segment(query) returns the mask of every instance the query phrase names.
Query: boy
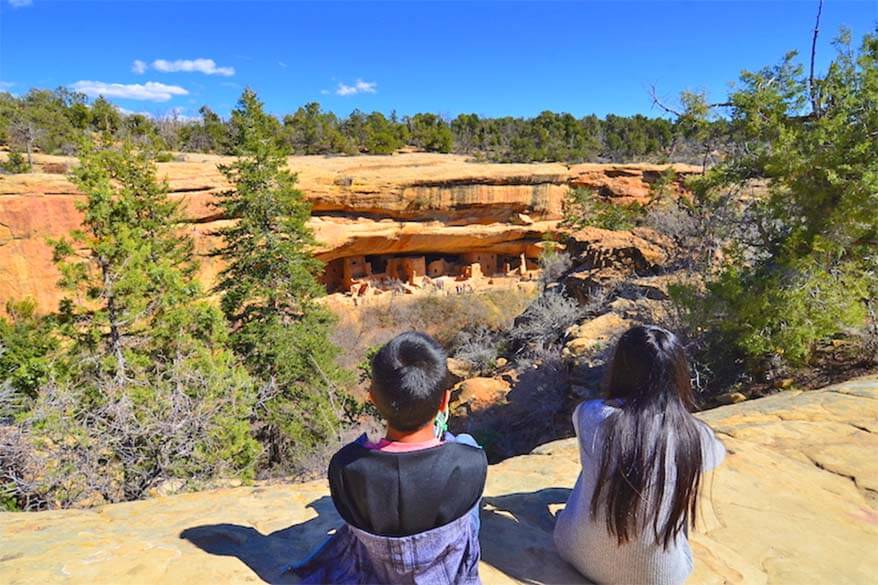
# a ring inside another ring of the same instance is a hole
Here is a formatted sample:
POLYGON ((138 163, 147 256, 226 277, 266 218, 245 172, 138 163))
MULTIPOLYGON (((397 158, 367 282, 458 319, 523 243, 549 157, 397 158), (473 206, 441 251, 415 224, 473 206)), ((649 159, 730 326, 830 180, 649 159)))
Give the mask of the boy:
POLYGON ((486 480, 487 462, 484 452, 467 435, 456 438, 445 432, 450 393, 447 387, 446 355, 439 344, 427 335, 413 332, 401 334, 382 347, 372 361, 371 399, 387 423, 385 438, 373 443, 364 436, 338 451, 331 460, 328 473, 332 499, 345 525, 307 560, 294 570, 306 583, 479 583, 478 506, 486 480))

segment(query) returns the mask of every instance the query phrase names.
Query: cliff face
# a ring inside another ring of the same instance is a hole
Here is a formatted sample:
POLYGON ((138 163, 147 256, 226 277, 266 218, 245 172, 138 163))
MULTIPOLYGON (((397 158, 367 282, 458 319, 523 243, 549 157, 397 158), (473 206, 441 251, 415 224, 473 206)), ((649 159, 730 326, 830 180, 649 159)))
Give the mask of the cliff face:
MULTIPOLYGON (((690 583, 707 584, 813 583, 858 584, 873 582, 878 570, 878 469, 874 455, 878 450, 878 378, 872 377, 810 392, 790 392, 702 413, 730 453, 721 467, 707 479, 699 529, 690 534, 696 567, 690 583)), ((83 510, 34 513, 0 513, 0 583, 151 583, 292 582, 284 567, 305 557, 339 522, 323 481, 300 484, 266 484, 201 492, 83 510)), ((509 459, 489 469, 481 532, 482 557, 481 574, 485 583, 579 583, 585 581, 555 554, 551 535, 555 514, 562 508, 580 470, 575 439, 546 444, 529 455, 509 459)))
MULTIPOLYGON (((650 187, 665 167, 652 165, 490 164, 469 162, 462 156, 415 153, 392 156, 328 157, 290 157, 288 166, 299 174, 299 185, 313 205, 312 226, 321 244, 316 254, 326 262, 350 256, 380 254, 458 254, 476 252, 533 257, 539 253, 536 245, 561 217, 564 196, 571 186, 589 187, 620 201, 644 201, 650 197, 650 187)), ((53 265, 47 239, 60 237, 79 227, 81 215, 74 206, 80 195, 62 172, 76 161, 63 157, 37 156, 37 172, 23 175, 0 175, 0 312, 8 299, 35 297, 41 310, 54 310, 61 295, 56 286, 58 274, 53 265)), ((172 197, 184 200, 189 223, 186 227, 196 239, 197 250, 204 254, 219 245, 210 234, 226 220, 211 205, 216 193, 229 187, 215 166, 230 159, 211 155, 186 155, 184 162, 159 163, 159 175, 167 179, 172 197)), ((203 279, 209 285, 219 268, 215 260, 204 258, 203 279)), ((675 166, 681 176, 697 171, 694 167, 675 166)))

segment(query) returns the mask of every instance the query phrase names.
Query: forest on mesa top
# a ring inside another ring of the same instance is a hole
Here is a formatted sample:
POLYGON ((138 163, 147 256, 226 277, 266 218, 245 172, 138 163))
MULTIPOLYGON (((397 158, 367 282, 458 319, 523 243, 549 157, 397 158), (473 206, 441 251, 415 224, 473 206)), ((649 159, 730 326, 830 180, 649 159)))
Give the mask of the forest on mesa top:
MULTIPOLYGON (((419 113, 408 117, 356 110, 343 119, 311 102, 280 118, 269 114, 266 129, 281 149, 290 154, 389 154, 407 145, 433 152, 465 154, 480 160, 505 162, 558 161, 571 162, 598 161, 621 162, 642 161, 703 163, 710 153, 734 142, 729 122, 721 118, 706 120, 683 116, 673 120, 660 117, 607 115, 603 120, 594 115, 577 118, 570 114, 546 111, 533 118, 503 117, 486 119, 475 114, 461 114, 450 121, 434 113, 419 113)), ((185 118, 171 114, 157 119, 142 113, 124 113, 101 96, 90 102, 86 96, 62 87, 55 90, 33 89, 20 97, 0 92, 0 142, 17 152, 37 150, 50 154, 74 154, 82 136, 91 132, 108 132, 121 141, 127 139, 155 150, 233 154, 241 147, 242 131, 234 115, 225 120, 206 105, 199 110, 200 118, 185 118)))

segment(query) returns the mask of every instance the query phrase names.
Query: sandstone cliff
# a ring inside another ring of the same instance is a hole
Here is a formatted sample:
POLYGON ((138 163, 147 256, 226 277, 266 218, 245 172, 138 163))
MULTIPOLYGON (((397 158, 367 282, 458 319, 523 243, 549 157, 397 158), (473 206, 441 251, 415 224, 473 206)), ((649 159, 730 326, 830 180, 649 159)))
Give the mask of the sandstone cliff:
MULTIPOLYGON (((666 167, 654 165, 622 165, 502 164, 474 163, 461 156, 416 153, 393 156, 324 157, 290 157, 288 166, 299 174, 299 185, 313 205, 312 225, 321 244, 317 254, 323 261, 364 254, 450 253, 477 252, 533 256, 538 252, 535 246, 560 218, 564 196, 570 187, 589 187, 620 201, 643 200, 650 198, 650 186, 666 167)), ((54 310, 61 295, 56 287, 58 274, 51 262, 51 252, 46 240, 63 236, 79 226, 81 216, 75 207, 79 194, 63 173, 76 162, 71 158, 37 155, 36 173, 0 176, 0 312, 8 299, 35 297, 41 310, 54 310)), ((167 179, 173 197, 184 200, 190 229, 202 254, 216 247, 217 243, 209 234, 226 220, 210 204, 216 193, 229 187, 215 166, 229 158, 196 154, 183 156, 184 161, 159 164, 159 174, 167 179)), ((202 278, 209 284, 220 266, 206 258, 202 278)), ((675 165, 681 176, 697 171, 695 167, 675 165)))
MULTIPOLYGON (((872 377, 810 392, 789 392, 741 404, 723 407, 702 414, 726 445, 730 456, 708 481, 700 528, 691 535, 697 565, 690 583, 705 584, 813 583, 860 584, 874 582, 878 565, 878 378, 872 377)), ((151 583, 292 582, 284 566, 305 556, 339 522, 323 481, 300 484, 277 484, 216 490, 74 511, 0 514, 0 583, 151 583)), ((561 440, 491 467, 482 516, 482 579, 487 583, 573 583, 585 581, 555 555, 551 537, 554 516, 563 505, 579 469, 575 440, 561 440)))

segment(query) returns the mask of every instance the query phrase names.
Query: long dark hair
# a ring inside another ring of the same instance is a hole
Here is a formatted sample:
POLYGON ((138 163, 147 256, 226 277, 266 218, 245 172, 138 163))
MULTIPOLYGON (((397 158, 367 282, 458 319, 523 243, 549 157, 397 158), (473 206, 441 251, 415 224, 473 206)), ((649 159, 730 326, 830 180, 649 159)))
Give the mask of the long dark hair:
POLYGON ((674 334, 662 328, 653 326, 635 326, 622 335, 615 350, 605 383, 608 400, 618 399, 621 406, 602 423, 604 451, 591 504, 591 518, 597 518, 599 510, 605 511, 608 531, 622 544, 651 528, 655 535, 656 543, 667 548, 680 532, 687 529, 687 523, 694 523, 703 459, 700 424, 690 413, 694 400, 685 350, 674 334), (673 484, 668 485, 668 462, 676 471, 673 484))

